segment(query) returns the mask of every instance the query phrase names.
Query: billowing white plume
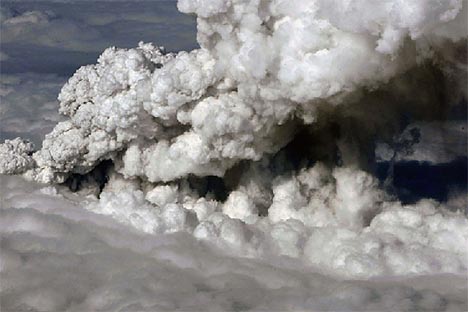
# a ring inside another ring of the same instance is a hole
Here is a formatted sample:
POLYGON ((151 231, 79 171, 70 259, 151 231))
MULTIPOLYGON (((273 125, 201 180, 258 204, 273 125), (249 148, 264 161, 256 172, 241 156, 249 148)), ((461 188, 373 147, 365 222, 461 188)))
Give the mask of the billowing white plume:
POLYGON ((369 170, 368 151, 373 148, 374 138, 388 139, 398 131, 398 114, 405 109, 416 117, 425 118, 449 105, 434 97, 434 85, 445 89, 453 77, 466 77, 466 58, 459 51, 466 51, 467 4, 461 0, 419 1, 386 0, 382 1, 294 0, 180 0, 178 6, 181 12, 197 14, 199 50, 167 55, 162 48, 142 43, 135 49, 108 48, 100 57, 97 64, 81 67, 63 88, 59 96, 61 113, 69 117, 46 136, 42 148, 33 154, 28 144, 20 141, 7 142, 1 148, 0 173, 23 173, 26 177, 40 182, 59 183, 90 173, 105 160, 112 160, 113 168, 106 172, 110 177, 98 200, 91 200, 87 207, 151 233, 189 231, 196 237, 228 245, 245 255, 266 256, 272 253, 302 258, 310 264, 349 276, 367 276, 415 273, 466 272, 466 246, 468 242, 468 221, 464 216, 449 212, 448 205, 428 200, 405 206, 380 189, 376 178, 361 169, 369 170), (300 131, 308 133, 300 144, 306 151, 294 165, 286 147, 300 131), (212 187, 213 181, 223 184, 221 192, 212 187))

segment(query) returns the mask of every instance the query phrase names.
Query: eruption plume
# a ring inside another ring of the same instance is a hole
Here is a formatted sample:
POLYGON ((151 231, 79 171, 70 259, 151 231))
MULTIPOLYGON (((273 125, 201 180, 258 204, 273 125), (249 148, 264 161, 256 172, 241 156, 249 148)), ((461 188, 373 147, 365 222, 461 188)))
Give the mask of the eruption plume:
POLYGON ((82 66, 59 92, 60 112, 69 119, 59 123, 43 142, 41 149, 33 153, 30 143, 17 139, 0 145, 0 174, 20 174, 40 183, 65 183, 82 194, 92 194, 84 205, 92 211, 108 215, 148 233, 188 232, 197 238, 226 246, 244 256, 266 257, 272 254, 299 258, 309 265, 347 277, 363 277, 423 273, 467 273, 468 219, 449 204, 426 199, 411 204, 401 203, 376 177, 375 152, 378 141, 397 148, 389 154, 411 149, 419 137, 413 130, 406 139, 395 140, 411 120, 425 121, 444 120, 453 106, 466 101, 467 64, 466 59, 467 29, 467 4, 460 0, 421 1, 371 0, 350 1, 178 0, 179 11, 197 16, 199 50, 167 54, 164 49, 145 42, 132 49, 107 48, 94 65, 82 66))

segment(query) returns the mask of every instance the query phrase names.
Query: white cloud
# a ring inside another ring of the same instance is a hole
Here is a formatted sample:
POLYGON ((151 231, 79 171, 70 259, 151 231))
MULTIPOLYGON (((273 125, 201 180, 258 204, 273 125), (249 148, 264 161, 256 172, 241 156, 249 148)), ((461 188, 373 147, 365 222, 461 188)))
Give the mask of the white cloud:
POLYGON ((1 263, 2 285, 1 299, 3 310, 33 309, 43 311, 137 310, 142 311, 169 310, 231 310, 242 309, 280 311, 291 310, 350 311, 411 310, 466 310, 466 276, 447 275, 356 281, 337 280, 287 259, 272 256, 262 261, 227 256, 212 246, 197 241, 188 234, 149 235, 136 232, 109 219, 80 208, 76 203, 76 196, 64 197, 53 187, 45 187, 25 182, 18 178, 1 176, 2 182, 1 195, 4 199, 0 212, 2 242, 1 263))

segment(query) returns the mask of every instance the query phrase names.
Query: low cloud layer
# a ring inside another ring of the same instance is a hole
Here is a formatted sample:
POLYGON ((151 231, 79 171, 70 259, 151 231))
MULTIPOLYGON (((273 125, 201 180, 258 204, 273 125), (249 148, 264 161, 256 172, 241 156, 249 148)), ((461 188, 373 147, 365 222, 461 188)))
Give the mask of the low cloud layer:
POLYGON ((264 260, 234 257, 212 245, 195 240, 191 235, 181 233, 161 235, 150 235, 135 231, 105 217, 84 210, 74 201, 78 198, 64 190, 27 183, 18 178, 1 176, 3 205, 0 211, 2 239, 1 268, 2 287, 1 298, 3 311, 29 310, 40 311, 99 311, 132 310, 146 311, 163 310, 205 310, 209 311, 256 310, 283 311, 288 310, 355 311, 414 310, 466 310, 466 278, 447 275, 404 279, 364 281, 345 281, 329 277, 293 261, 272 256, 264 260))

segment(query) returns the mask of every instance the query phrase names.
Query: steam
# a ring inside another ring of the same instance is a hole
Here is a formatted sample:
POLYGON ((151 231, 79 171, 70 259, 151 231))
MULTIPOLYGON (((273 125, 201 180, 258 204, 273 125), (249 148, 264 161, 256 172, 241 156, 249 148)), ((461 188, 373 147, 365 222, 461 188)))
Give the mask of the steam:
MULTIPOLYGON (((466 98, 466 38, 467 6, 461 1, 352 1, 202 1, 180 0, 177 7, 183 12, 197 15, 199 49, 188 52, 166 53, 164 49, 145 42, 132 49, 107 48, 95 64, 81 67, 62 89, 59 96, 60 110, 68 119, 60 123, 47 135, 40 149, 32 154, 31 145, 18 139, 0 145, 0 173, 19 174, 41 183, 67 183, 87 197, 84 206, 91 211, 111 216, 144 232, 156 234, 184 232, 247 257, 268 258, 271 254, 293 257, 308 265, 340 276, 365 278, 376 276, 447 273, 467 274, 468 221, 463 214, 451 212, 447 204, 426 199, 406 206, 381 187, 373 171, 376 141, 391 144, 406 125, 400 117, 407 113, 420 120, 443 118, 451 106, 466 98)), ((402 140, 400 146, 415 142, 402 140)))

